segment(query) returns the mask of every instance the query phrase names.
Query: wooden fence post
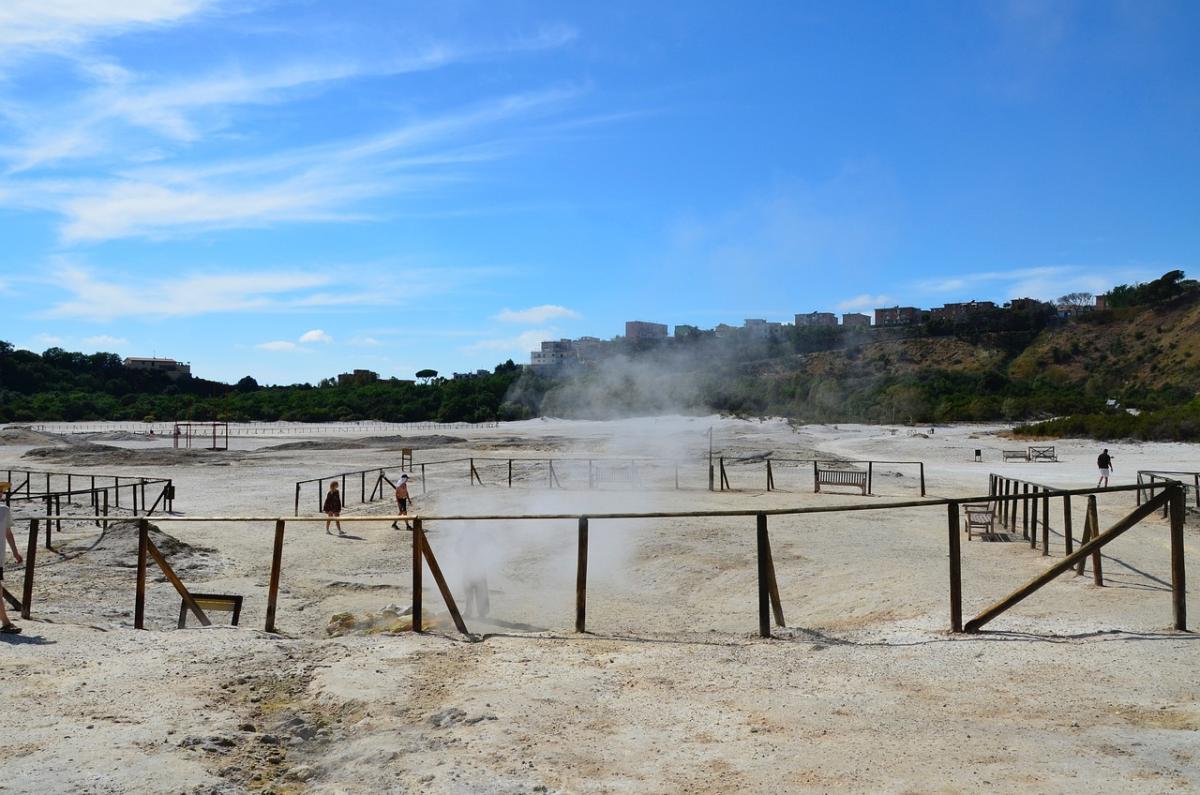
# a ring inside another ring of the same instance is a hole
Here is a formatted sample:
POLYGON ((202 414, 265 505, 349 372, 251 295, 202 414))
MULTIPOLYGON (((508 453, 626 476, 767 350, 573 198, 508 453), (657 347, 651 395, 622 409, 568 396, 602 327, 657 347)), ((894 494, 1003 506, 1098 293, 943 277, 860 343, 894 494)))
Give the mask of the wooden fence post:
POLYGON ((767 638, 771 637, 770 616, 770 603, 766 551, 768 540, 767 516, 763 513, 757 513, 756 518, 758 585, 759 633, 761 637, 767 638))
MULTIPOLYGON (((22 619, 30 619, 30 608, 32 596, 34 569, 37 547, 37 540, 39 521, 31 518, 27 546, 22 598, 21 615, 22 619)), ((4 543, 4 539, 0 537, 0 544, 4 543)), ((0 548, 0 556, 4 549, 0 548)))
POLYGON ((769 492, 773 490, 773 481, 771 460, 768 458, 766 461, 766 490, 769 492))
POLYGON ((414 632, 423 632, 422 619, 422 590, 423 560, 422 550, 424 544, 422 522, 419 518, 413 521, 412 530, 412 627, 414 632))
POLYGON ((421 464, 422 494, 425 494, 427 490, 426 483, 425 472, 426 472, 424 463, 421 464))
POLYGON ((947 505, 948 517, 948 532, 950 595, 950 613, 951 631, 957 633, 962 631, 961 563, 961 550, 959 504, 951 502, 947 505))
POLYGON ((1187 631, 1186 611, 1185 561, 1184 542, 1185 498, 1185 488, 1181 485, 1175 485, 1169 502, 1170 508, 1171 574, 1174 628, 1179 631, 1187 631))
MULTIPOLYGON (((1099 534, 1097 503, 1095 495, 1088 495, 1087 511, 1091 523, 1093 539, 1099 534)), ((1103 586, 1103 579, 1101 557, 1101 552, 1097 548, 1092 557, 1094 580, 1094 584, 1098 586, 1103 586)))
POLYGON ((299 511, 299 505, 302 487, 300 483, 297 482, 295 492, 294 511, 294 515, 298 517, 299 511))
POLYGON ((586 618, 586 592, 588 553, 588 520, 587 516, 581 516, 578 521, 577 566, 576 595, 576 609, 575 630, 578 634, 585 632, 586 618))
POLYGON ((867 495, 873 494, 873 461, 868 461, 867 486, 867 495))
POLYGON ((1042 509, 1042 556, 1049 556, 1050 532, 1049 518, 1050 498, 1050 494, 1049 490, 1043 490, 1042 509))
POLYGON ((148 522, 144 518, 138 522, 139 537, 136 574, 135 612, 134 621, 135 629, 144 629, 145 595, 148 546, 149 541, 148 530, 148 522))
POLYGON ((923 462, 919 462, 920 491, 920 496, 926 496, 926 487, 924 466, 923 462))
POLYGON ((274 633, 277 631, 275 622, 277 609, 277 600, 280 581, 285 525, 284 519, 276 520, 271 568, 269 582, 268 599, 264 629, 268 632, 274 633))
POLYGON ((1074 548, 1073 535, 1073 519, 1071 511, 1071 496, 1068 494, 1063 496, 1063 528, 1065 548, 1065 554, 1069 555, 1072 554, 1074 548))

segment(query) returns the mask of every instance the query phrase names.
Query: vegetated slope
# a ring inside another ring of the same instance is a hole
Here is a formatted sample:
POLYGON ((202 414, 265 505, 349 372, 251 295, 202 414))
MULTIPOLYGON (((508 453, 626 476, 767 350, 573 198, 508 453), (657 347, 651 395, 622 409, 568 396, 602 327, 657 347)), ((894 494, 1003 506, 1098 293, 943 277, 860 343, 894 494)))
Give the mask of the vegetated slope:
POLYGON ((1088 384, 1091 391, 1133 403, 1153 401, 1153 393, 1200 392, 1200 301, 1183 301, 1179 303, 1100 312, 1046 331, 1012 362, 1008 370, 1012 377, 1026 379, 1047 376, 1060 381, 1088 384))

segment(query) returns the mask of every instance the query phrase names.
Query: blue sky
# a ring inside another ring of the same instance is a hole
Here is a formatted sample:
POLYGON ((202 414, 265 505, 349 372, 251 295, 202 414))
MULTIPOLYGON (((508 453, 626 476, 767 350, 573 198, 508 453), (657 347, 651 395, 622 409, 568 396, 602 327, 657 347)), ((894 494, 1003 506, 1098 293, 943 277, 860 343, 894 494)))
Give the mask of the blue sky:
POLYGON ((523 360, 542 338, 618 335, 627 318, 711 326, 755 316, 787 321, 797 312, 1064 294, 1200 266, 1200 4, 1188 2, 762 3, 287 2, 199 0, 6 0, 0 7, 0 296, 5 305, 0 337, 39 352, 49 346, 180 358, 205 377, 291 384, 362 366, 403 378, 426 366, 447 372, 523 360))

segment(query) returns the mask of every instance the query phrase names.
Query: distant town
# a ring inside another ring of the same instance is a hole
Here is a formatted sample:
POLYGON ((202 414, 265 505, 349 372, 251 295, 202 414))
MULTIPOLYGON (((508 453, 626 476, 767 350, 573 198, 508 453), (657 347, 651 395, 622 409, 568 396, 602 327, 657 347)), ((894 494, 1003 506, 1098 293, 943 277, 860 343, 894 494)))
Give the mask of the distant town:
POLYGON ((991 301, 972 301, 948 304, 927 310, 910 306, 895 306, 874 309, 874 316, 853 312, 838 315, 832 312, 816 311, 795 315, 793 324, 755 318, 745 319, 740 327, 721 323, 711 330, 685 324, 675 325, 672 338, 667 324, 635 320, 625 322, 625 334, 609 340, 588 336, 578 338, 543 341, 540 350, 530 352, 529 367, 535 371, 550 371, 576 364, 586 364, 610 354, 618 347, 630 343, 667 343, 672 340, 682 342, 702 337, 768 339, 789 329, 848 328, 861 329, 909 327, 937 321, 952 323, 970 322, 972 318, 1001 311, 1021 312, 1039 308, 1053 308, 1060 319, 1067 319, 1078 313, 1107 308, 1107 297, 1075 292, 1053 304, 1030 298, 1015 299, 1000 306, 991 301))

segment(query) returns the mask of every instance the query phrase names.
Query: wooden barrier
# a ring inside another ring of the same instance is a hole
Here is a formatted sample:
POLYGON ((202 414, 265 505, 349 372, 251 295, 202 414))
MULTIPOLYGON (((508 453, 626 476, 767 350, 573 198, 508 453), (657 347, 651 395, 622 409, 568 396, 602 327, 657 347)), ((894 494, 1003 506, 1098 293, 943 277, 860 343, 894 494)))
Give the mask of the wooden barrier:
MULTIPOLYGON (((965 504, 991 500, 999 505, 1029 500, 1027 493, 1006 490, 1005 479, 995 475, 989 479, 988 495, 981 496, 758 510, 738 510, 591 514, 481 515, 343 516, 342 522, 386 522, 404 520, 412 521, 412 618, 414 631, 423 631, 423 570, 428 566, 456 628, 465 635, 468 631, 425 533, 425 521, 561 520, 569 518, 578 522, 575 623, 578 632, 586 631, 587 548, 589 524, 597 520, 716 517, 751 517, 755 518, 758 578, 759 635, 770 637, 772 617, 779 627, 785 623, 767 526, 770 516, 799 515, 946 506, 950 573, 950 629, 974 632, 1066 570, 1080 565, 1092 556, 1099 582, 1099 549, 1168 502, 1171 519, 1171 563, 1173 623, 1177 629, 1186 630, 1185 577, 1183 530, 1183 490, 1179 482, 1162 488, 1162 492, 1101 535, 1096 530, 1096 495, 1136 490, 1137 486, 1119 486, 1096 489, 1047 490, 1039 496, 1043 501, 1043 527, 1047 526, 1044 505, 1048 499, 1087 495, 1089 499, 1083 540, 1078 548, 1045 573, 963 626, 961 622, 962 581, 960 537, 960 508, 965 504)), ((148 560, 152 557, 192 612, 204 624, 208 620, 149 537, 149 521, 141 519, 138 525, 138 547, 135 604, 135 627, 144 628, 145 585, 148 560)), ((283 517, 166 517, 167 522, 275 522, 275 532, 265 629, 276 632, 276 606, 281 573, 285 526, 283 517)), ((32 600, 33 566, 39 523, 55 517, 49 516, 31 519, 22 616, 26 618, 32 600)), ((289 519, 302 522, 325 522, 324 515, 289 519)))

